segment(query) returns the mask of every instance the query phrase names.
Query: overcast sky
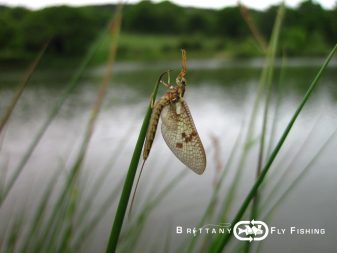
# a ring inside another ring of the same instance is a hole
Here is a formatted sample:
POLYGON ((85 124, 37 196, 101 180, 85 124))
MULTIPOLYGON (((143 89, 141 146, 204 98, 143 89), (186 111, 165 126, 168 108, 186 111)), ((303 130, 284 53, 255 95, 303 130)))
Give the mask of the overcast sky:
MULTIPOLYGON (((48 6, 65 4, 74 6, 94 4, 100 4, 113 3, 120 2, 117 0, 42 0, 0 0, 0 5, 19 6, 17 5, 24 6, 30 8, 36 9, 48 6)), ((222 8, 226 6, 232 6, 237 4, 238 0, 208 0, 204 1, 192 0, 170 0, 178 5, 185 6, 189 6, 205 8, 222 8)), ((246 6, 251 7, 257 9, 263 9, 273 4, 280 3, 280 0, 241 0, 246 6)), ((336 0, 315 0, 319 3, 325 8, 333 8, 336 4, 336 0)), ((293 7, 297 6, 303 0, 286 0, 286 4, 293 7)), ((129 0, 128 3, 134 3, 139 2, 139 0, 129 0)), ((161 2, 158 0, 153 0, 153 2, 161 2)))

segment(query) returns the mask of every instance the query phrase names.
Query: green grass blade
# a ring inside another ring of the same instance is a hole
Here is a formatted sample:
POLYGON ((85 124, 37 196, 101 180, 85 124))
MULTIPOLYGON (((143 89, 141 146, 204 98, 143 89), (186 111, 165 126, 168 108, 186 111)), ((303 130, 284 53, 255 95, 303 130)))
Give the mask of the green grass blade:
POLYGON ((22 82, 19 86, 14 96, 11 101, 11 102, 6 111, 4 116, 1 118, 0 123, 0 134, 8 121, 18 101, 32 76, 36 68, 40 62, 48 46, 50 41, 47 41, 43 46, 35 59, 32 63, 27 70, 27 71, 24 76, 24 78, 22 82))
MULTIPOLYGON (((224 169, 223 170, 220 176, 220 180, 218 182, 215 187, 208 205, 197 227, 202 227, 205 223, 207 219, 211 214, 213 211, 214 213, 215 206, 219 192, 225 180, 226 175, 228 174, 229 170, 231 167, 242 137, 243 128, 242 127, 236 139, 224 169)), ((189 240, 191 241, 187 244, 186 251, 183 251, 187 253, 192 253, 199 237, 199 234, 196 234, 196 236, 194 236, 189 240)))
POLYGON ((279 114, 281 103, 282 98, 281 91, 281 86, 283 82, 286 70, 287 59, 285 54, 283 52, 282 58, 280 74, 279 73, 278 81, 275 86, 274 91, 276 95, 276 98, 275 107, 273 111, 273 117, 272 121, 271 126, 270 136, 268 145, 266 155, 269 156, 272 150, 273 145, 274 147, 274 142, 277 130, 277 125, 279 114))
POLYGON ((142 230, 147 220, 151 213, 159 204, 165 197, 178 183, 184 179, 188 172, 188 170, 184 169, 170 180, 164 188, 155 196, 145 204, 142 210, 136 218, 132 225, 128 229, 121 238, 121 242, 124 238, 124 244, 127 248, 127 252, 132 252, 132 250, 136 245, 136 244, 140 238, 139 234, 142 230), (130 243, 130 238, 132 238, 132 243, 130 243))
MULTIPOLYGON (((127 137, 129 136, 130 131, 132 131, 136 125, 132 122, 118 142, 115 144, 115 148, 111 151, 112 155, 103 167, 98 177, 89 191, 88 195, 84 201, 80 208, 79 214, 77 215, 77 219, 79 224, 84 224, 83 222, 86 216, 90 210, 91 205, 92 207, 92 202, 100 192, 104 184, 109 178, 108 176, 116 162, 119 155, 123 152, 123 148, 125 149, 127 141, 127 137)), ((118 187, 111 191, 112 195, 119 194, 118 189, 122 187, 123 180, 119 182, 115 185, 118 187)), ((112 202, 111 198, 108 197, 110 205, 105 207, 108 209, 112 202)), ((100 211, 96 212, 100 214, 100 211)), ((102 214, 98 216, 104 216, 102 214)))
POLYGON ((34 216, 30 225, 27 235, 21 248, 22 249, 17 252, 28 252, 35 240, 30 239, 32 238, 36 238, 37 233, 42 231, 41 230, 43 221, 46 214, 48 205, 49 199, 52 194, 53 190, 55 190, 55 186, 58 181, 59 175, 61 171, 62 170, 57 170, 51 177, 50 181, 48 182, 47 187, 44 191, 43 195, 39 203, 39 204, 34 213, 34 216))
MULTIPOLYGON (((82 213, 80 214, 81 216, 76 223, 78 224, 77 227, 77 232, 72 246, 73 252, 74 252, 78 251, 82 246, 83 248, 84 243, 89 235, 94 231, 99 222, 105 215, 109 210, 109 208, 115 201, 116 200, 119 193, 119 190, 122 186, 123 182, 121 179, 116 185, 114 189, 105 200, 104 200, 102 205, 97 208, 98 211, 96 211, 93 217, 88 220, 88 215, 86 215, 82 213)), ((89 209, 89 207, 83 207, 82 210, 85 208, 89 209)))
POLYGON ((320 156, 326 149, 332 141, 336 139, 337 133, 337 129, 333 131, 322 145, 314 156, 309 162, 296 177, 282 194, 277 199, 269 208, 269 210, 266 206, 264 210, 267 210, 263 216, 265 218, 262 220, 268 219, 271 217, 270 216, 277 206, 279 206, 288 194, 299 182, 305 178, 305 175, 311 170, 309 170, 317 160, 320 156))
MULTIPOLYGON (((272 88, 273 88, 272 84, 274 69, 275 56, 277 51, 279 38, 283 19, 285 11, 285 7, 284 4, 281 4, 278 10, 274 26, 270 44, 269 45, 267 57, 266 74, 265 85, 267 92, 265 99, 264 109, 263 116, 261 133, 258 157, 258 162, 256 170, 256 179, 260 175, 263 164, 264 158, 266 137, 267 131, 268 117, 270 104, 272 93, 272 88)), ((259 192, 256 192, 255 196, 253 200, 251 211, 251 219, 256 218, 258 214, 259 196, 259 192)), ((245 246, 245 250, 244 252, 248 253, 250 250, 251 242, 246 242, 245 246)))
POLYGON ((4 245, 0 245, 1 247, 1 251, 8 253, 16 252, 16 248, 19 243, 20 239, 21 235, 22 237, 24 225, 27 219, 24 212, 20 212, 16 214, 15 213, 12 223, 9 228, 6 237, 7 235, 6 241, 5 239, 4 245))
POLYGON ((54 107, 51 111, 46 120, 38 131, 32 142, 27 149, 27 150, 17 167, 12 171, 14 171, 12 176, 9 180, 4 190, 4 191, 0 197, 0 206, 6 198, 8 194, 12 188, 18 177, 24 168, 27 162, 46 131, 50 125, 52 121, 56 116, 60 110, 62 106, 68 97, 75 88, 79 82, 78 82, 83 73, 90 61, 93 57, 100 46, 102 45, 104 36, 103 36, 106 32, 105 28, 100 35, 98 40, 94 43, 82 61, 79 67, 70 81, 65 90, 61 96, 56 103, 54 107))
MULTIPOLYGON (((262 171, 240 208, 232 222, 232 224, 236 224, 241 219, 248 207, 251 201, 254 197, 257 191, 262 183, 270 168, 273 162, 277 156, 289 133, 291 129, 298 117, 304 106, 310 97, 324 71, 335 53, 337 49, 337 43, 329 54, 321 68, 315 77, 303 98, 297 109, 293 115, 276 146, 273 150, 262 171)), ((229 233, 224 236, 217 237, 212 246, 212 252, 219 253, 222 251, 231 238, 232 233, 229 233)))
MULTIPOLYGON (((268 202, 264 205, 262 210, 267 210, 266 212, 261 215, 261 220, 263 220, 266 222, 271 219, 273 213, 280 205, 286 198, 293 189, 299 184, 301 180, 303 180, 313 166, 314 164, 320 156, 327 148, 332 141, 336 138, 337 134, 337 130, 336 128, 333 132, 326 140, 319 149, 315 155, 302 170, 295 178, 286 189, 278 198, 274 197, 275 201, 271 204, 269 208, 267 206, 268 202)), ((256 252, 257 253, 262 251, 263 243, 264 242, 260 242, 258 245, 256 252)))
POLYGON ((114 63, 117 48, 121 19, 121 6, 116 11, 114 18, 111 23, 111 33, 113 37, 113 41, 110 47, 107 67, 107 71, 99 88, 94 105, 93 105, 84 136, 79 152, 70 173, 61 195, 56 204, 55 210, 60 210, 65 209, 64 216, 63 217, 54 211, 51 221, 60 221, 58 222, 54 222, 55 228, 51 233, 49 239, 50 242, 47 249, 47 252, 53 248, 53 242, 58 243, 55 241, 61 242, 59 252, 65 251, 69 246, 70 240, 70 236, 72 233, 73 227, 72 220, 74 217, 75 211, 77 207, 77 202, 76 192, 78 181, 79 172, 81 171, 82 166, 94 129, 101 107, 105 97, 112 74, 112 67, 114 63), (65 228, 62 228, 63 220, 64 217, 66 218, 65 223, 65 228), (57 240, 57 235, 60 234, 61 239, 57 240), (58 233, 58 231, 62 232, 63 233, 58 233))
MULTIPOLYGON (((270 70, 269 66, 271 66, 273 62, 272 55, 275 54, 277 43, 276 39, 278 36, 282 18, 283 16, 281 11, 279 11, 278 17, 275 23, 276 28, 271 39, 271 45, 268 51, 267 60, 262 72, 260 79, 256 97, 254 101, 253 109, 249 118, 248 128, 245 139, 245 145, 243 149, 241 157, 238 164, 232 185, 231 185, 229 193, 226 198, 224 205, 222 216, 222 223, 226 222, 227 217, 231 207, 240 182, 247 157, 252 147, 255 142, 253 138, 258 110, 263 94, 267 87, 267 84, 270 76, 270 70)), ((280 8, 284 8, 283 4, 280 8)))
MULTIPOLYGON (((278 189, 281 189, 282 184, 287 177, 293 169, 295 165, 296 161, 302 154, 305 150, 305 149, 309 144, 315 131, 317 126, 320 121, 320 116, 316 121, 312 128, 310 130, 305 139, 301 145, 297 145, 300 147, 294 152, 294 155, 290 162, 281 173, 276 180, 276 184, 272 186, 272 190, 271 190, 261 206, 260 210, 266 210, 268 203, 272 202, 273 199, 275 199, 275 195, 277 195, 278 191, 278 189)), ((277 170, 274 171, 280 171, 277 167, 277 170)), ((284 160, 283 163, 284 165, 284 160)), ((272 175, 275 173, 271 174, 272 175)))
POLYGON ((131 159, 128 171, 124 184, 122 192, 120 199, 111 231, 106 251, 107 253, 111 253, 116 251, 118 241, 126 211, 135 176, 141 155, 141 153, 149 123, 152 110, 152 104, 154 104, 158 90, 160 81, 166 73, 161 74, 155 86, 150 100, 151 100, 146 112, 142 125, 135 148, 131 159))

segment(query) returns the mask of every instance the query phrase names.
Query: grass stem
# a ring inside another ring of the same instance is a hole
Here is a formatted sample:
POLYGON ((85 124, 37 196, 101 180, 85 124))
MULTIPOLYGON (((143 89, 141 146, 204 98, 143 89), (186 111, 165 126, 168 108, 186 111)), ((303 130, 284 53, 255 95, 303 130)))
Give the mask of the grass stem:
MULTIPOLYGON (((337 43, 333 48, 322 66, 309 87, 301 102, 292 117, 282 135, 262 170, 260 175, 251 189, 249 193, 245 199, 236 215, 232 222, 232 225, 237 223, 243 216, 249 205, 251 201, 254 197, 260 186, 264 180, 273 162, 277 156, 295 122, 311 95, 324 71, 335 53, 337 49, 337 43)), ((213 243, 211 251, 216 253, 220 253, 231 239, 231 233, 229 233, 224 236, 217 237, 213 243)))

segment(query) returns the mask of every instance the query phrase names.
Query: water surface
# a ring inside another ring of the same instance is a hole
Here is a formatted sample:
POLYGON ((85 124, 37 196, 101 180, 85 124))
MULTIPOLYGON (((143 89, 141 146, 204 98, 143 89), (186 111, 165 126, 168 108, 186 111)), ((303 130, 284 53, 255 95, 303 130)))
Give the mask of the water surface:
MULTIPOLYGON (((263 63, 261 58, 247 61, 223 61, 217 60, 189 62, 187 91, 185 97, 206 150, 208 163, 205 173, 201 176, 195 174, 178 161, 170 151, 158 131, 151 154, 145 166, 136 201, 134 213, 138 212, 144 203, 162 189, 172 178, 183 170, 188 170, 187 175, 161 202, 151 215, 137 245, 137 249, 147 253, 153 246, 161 250, 169 232, 172 243, 171 251, 175 251, 188 235, 176 235, 175 226, 195 227, 198 223, 211 196, 215 180, 219 177, 216 166, 224 167, 237 137, 241 130, 245 131, 252 110, 263 63), (214 143, 214 139, 219 143, 218 148, 214 143)), ((82 193, 86 197, 92 186, 102 172, 109 160, 113 161, 100 191, 95 198, 92 212, 102 203, 126 173, 153 86, 160 73, 168 69, 179 69, 179 62, 160 62, 156 63, 120 63, 114 66, 114 77, 111 83, 90 144, 83 171, 82 193)), ((104 74, 105 66, 93 68, 85 74, 77 88, 71 94, 32 155, 2 208, 0 225, 4 226, 14 210, 19 211, 24 207, 27 213, 33 210, 49 178, 55 170, 64 170, 65 175, 77 154, 96 94, 104 74)), ((332 252, 337 246, 335 238, 337 231, 336 217, 337 209, 335 194, 337 189, 336 155, 337 141, 333 139, 328 146, 282 204, 277 208, 268 224, 279 227, 326 228, 326 235, 269 236, 264 242, 261 252, 332 252)), ((336 128, 337 118, 337 64, 335 60, 326 71, 317 89, 299 117, 271 171, 262 194, 262 204, 281 176, 283 186, 276 190, 280 195, 311 160, 336 128), (286 176, 282 176, 288 165, 292 168, 286 176)), ((12 116, 2 143, 0 161, 2 167, 8 166, 8 177, 12 173, 68 83, 73 70, 38 70, 19 102, 12 116)), ((271 133, 271 122, 276 122, 276 133, 273 141, 265 141, 273 147, 324 60, 318 59, 294 59, 288 61, 287 66, 281 72, 281 61, 276 62, 273 97, 270 103, 267 132, 271 133)), ((263 113, 260 107, 251 151, 247 157, 231 214, 235 213, 253 182, 257 165, 258 140, 263 113)), ((84 252, 102 251, 105 247, 116 205, 112 204, 109 210, 84 248, 84 252)), ((0 70, 1 94, 0 106, 2 113, 8 104, 23 71, 14 69, 0 70)), ((221 199, 227 196, 229 187, 237 170, 238 158, 242 150, 241 145, 221 192, 221 199)), ((175 78, 177 71, 172 73, 171 80, 175 78)), ((161 88, 160 95, 165 91, 161 88)))

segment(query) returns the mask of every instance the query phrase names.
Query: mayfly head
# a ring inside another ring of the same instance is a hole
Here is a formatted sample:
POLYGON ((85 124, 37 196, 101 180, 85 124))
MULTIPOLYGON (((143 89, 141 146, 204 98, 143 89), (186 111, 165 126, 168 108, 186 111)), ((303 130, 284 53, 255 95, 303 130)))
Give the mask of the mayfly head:
POLYGON ((186 78, 185 78, 187 70, 186 63, 186 50, 184 49, 181 50, 182 54, 182 69, 178 76, 177 75, 176 82, 177 86, 179 90, 179 93, 180 97, 183 97, 185 90, 186 82, 186 78))

